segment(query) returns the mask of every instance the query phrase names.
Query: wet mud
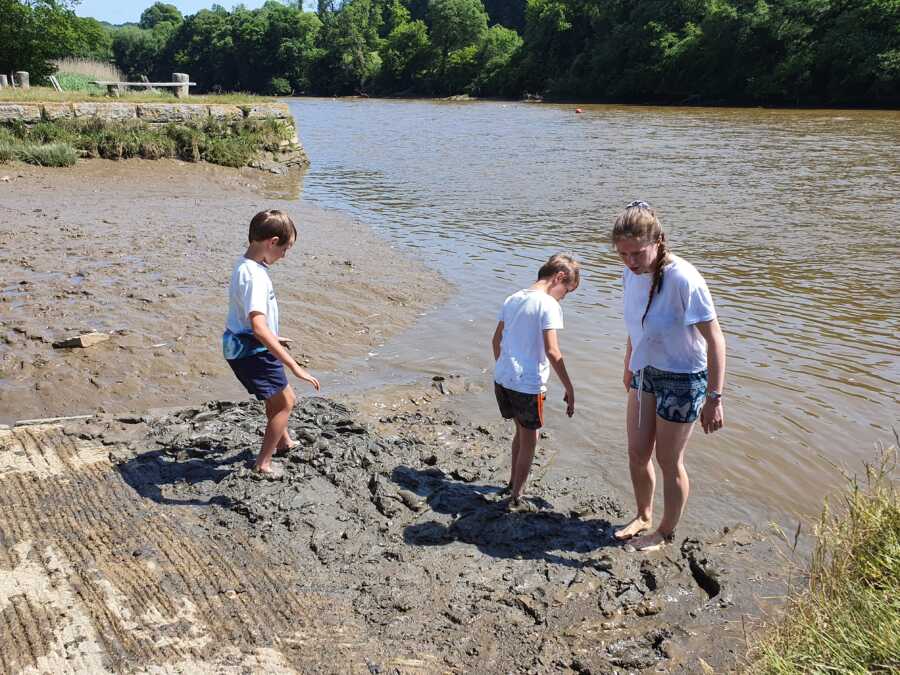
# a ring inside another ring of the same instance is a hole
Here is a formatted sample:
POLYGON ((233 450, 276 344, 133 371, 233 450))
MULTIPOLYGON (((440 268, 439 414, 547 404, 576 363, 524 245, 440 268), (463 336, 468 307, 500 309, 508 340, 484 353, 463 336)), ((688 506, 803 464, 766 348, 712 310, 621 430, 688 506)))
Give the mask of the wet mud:
POLYGON ((215 398, 238 398, 246 395, 221 357, 220 341, 227 309, 227 290, 233 263, 245 250, 249 219, 263 208, 283 208, 295 218, 301 237, 288 256, 271 269, 279 304, 282 334, 294 340, 294 355, 314 372, 332 369, 352 355, 359 356, 412 323, 420 313, 443 298, 447 284, 437 275, 400 255, 366 228, 341 215, 298 202, 303 174, 296 170, 282 176, 167 160, 87 161, 65 170, 6 164, 0 168, 0 424, 27 418, 136 410, 191 404, 215 398), (110 335, 110 339, 83 349, 54 349, 53 342, 94 331, 110 335))
POLYGON ((475 425, 449 408, 442 382, 392 389, 342 402, 321 398, 300 399, 289 424, 298 446, 275 459, 279 477, 264 479, 250 469, 265 427, 258 402, 212 402, 159 415, 106 415, 57 427, 18 427, 4 432, 0 466, 0 585, 7 590, 1 643, 17 645, 0 669, 78 669, 207 672, 247 668, 278 672, 436 673, 441 672, 692 672, 733 669, 744 651, 745 630, 760 615, 762 598, 784 592, 775 545, 745 524, 681 537, 658 554, 628 554, 611 536, 629 512, 592 476, 559 475, 545 470, 558 448, 551 436, 542 438, 528 494, 533 511, 510 512, 500 493, 508 474, 509 430, 501 425, 475 425))

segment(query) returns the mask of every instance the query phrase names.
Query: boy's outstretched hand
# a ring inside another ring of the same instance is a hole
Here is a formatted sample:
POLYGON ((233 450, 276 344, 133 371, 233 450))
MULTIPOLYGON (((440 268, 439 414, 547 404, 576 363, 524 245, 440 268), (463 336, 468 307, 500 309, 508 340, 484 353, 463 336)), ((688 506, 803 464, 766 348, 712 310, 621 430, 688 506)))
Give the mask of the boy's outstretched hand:
POLYGON ((566 402, 567 406, 566 413, 568 417, 572 417, 574 414, 575 406, 575 402, 574 389, 567 391, 564 397, 564 401, 566 402))
POLYGON ((291 369, 292 373, 298 378, 311 384, 317 392, 320 388, 320 382, 305 369, 301 367, 295 362, 293 367, 291 369))

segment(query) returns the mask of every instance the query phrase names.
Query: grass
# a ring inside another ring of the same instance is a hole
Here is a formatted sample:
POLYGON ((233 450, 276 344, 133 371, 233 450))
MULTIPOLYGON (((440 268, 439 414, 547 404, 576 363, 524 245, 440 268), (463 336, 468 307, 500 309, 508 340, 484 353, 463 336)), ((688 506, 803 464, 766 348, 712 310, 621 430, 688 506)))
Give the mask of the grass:
POLYGON ((124 76, 118 67, 114 64, 97 60, 75 57, 67 57, 51 61, 57 67, 58 77, 63 74, 79 76, 85 80, 120 81, 124 80, 124 76))
POLYGON ((900 504, 896 487, 897 446, 882 450, 876 464, 867 465, 864 481, 849 477, 849 489, 836 513, 831 511, 827 502, 816 530, 816 546, 807 570, 808 586, 788 602, 781 620, 769 626, 763 636, 751 649, 747 673, 782 675, 801 673, 900 673, 900 504))
POLYGON ((17 103, 72 102, 97 102, 102 101, 147 102, 250 105, 259 103, 274 102, 276 98, 240 93, 231 93, 208 95, 192 95, 186 99, 176 98, 173 93, 161 91, 130 90, 118 98, 106 96, 105 89, 70 91, 61 80, 64 92, 57 92, 51 87, 32 87, 28 89, 10 88, 0 89, 0 102, 17 103))
POLYGON ((134 120, 115 122, 93 118, 85 120, 62 120, 38 123, 30 127, 21 123, 12 123, 0 127, 0 163, 15 160, 48 166, 71 166, 78 156, 112 159, 142 158, 147 159, 176 158, 193 162, 203 161, 233 167, 246 166, 263 151, 277 151, 282 141, 290 141, 295 133, 292 125, 284 121, 272 119, 244 120, 230 123, 211 119, 199 124, 172 124, 155 127, 134 120))

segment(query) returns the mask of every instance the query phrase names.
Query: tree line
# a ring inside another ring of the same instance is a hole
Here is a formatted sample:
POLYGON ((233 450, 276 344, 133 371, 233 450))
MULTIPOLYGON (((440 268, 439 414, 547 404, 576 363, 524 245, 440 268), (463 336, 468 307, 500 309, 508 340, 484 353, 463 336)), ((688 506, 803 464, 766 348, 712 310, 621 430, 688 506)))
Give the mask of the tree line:
MULTIPOLYGON (((268 2, 259 9, 213 7, 185 17, 174 6, 158 2, 144 10, 138 25, 112 26, 75 16, 70 3, 60 0, 0 0, 0 72, 57 56, 77 55, 111 59, 131 78, 168 79, 173 71, 187 72, 203 91, 242 91, 278 95, 388 95, 522 97, 634 102, 900 106, 900 0, 503 0, 319 0, 315 11, 304 11, 301 2, 268 2)), ((30 66, 40 79, 48 69, 30 66)))

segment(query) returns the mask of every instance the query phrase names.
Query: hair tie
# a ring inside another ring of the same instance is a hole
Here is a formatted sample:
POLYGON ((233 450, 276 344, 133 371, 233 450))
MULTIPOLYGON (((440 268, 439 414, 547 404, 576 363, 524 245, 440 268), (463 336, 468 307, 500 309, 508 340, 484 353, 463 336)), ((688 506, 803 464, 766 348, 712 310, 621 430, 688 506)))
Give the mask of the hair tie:
POLYGON ((649 210, 651 209, 650 205, 646 202, 641 200, 636 200, 629 203, 626 208, 636 208, 649 210))

